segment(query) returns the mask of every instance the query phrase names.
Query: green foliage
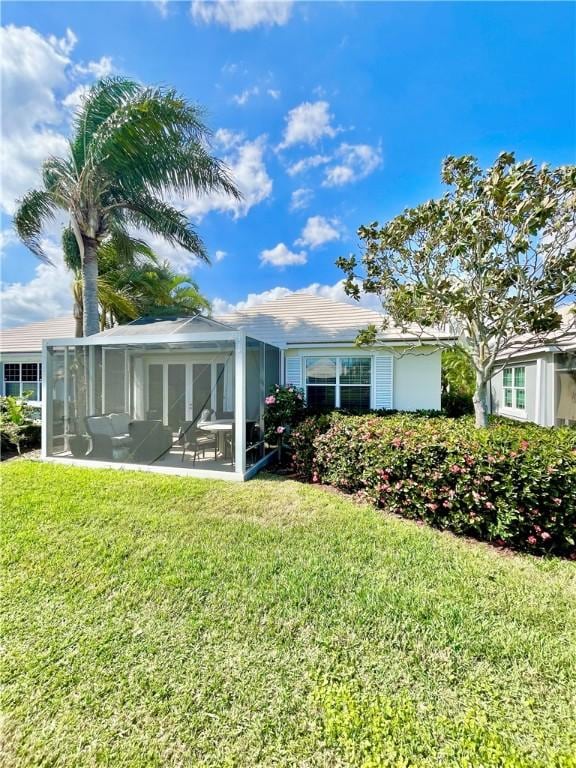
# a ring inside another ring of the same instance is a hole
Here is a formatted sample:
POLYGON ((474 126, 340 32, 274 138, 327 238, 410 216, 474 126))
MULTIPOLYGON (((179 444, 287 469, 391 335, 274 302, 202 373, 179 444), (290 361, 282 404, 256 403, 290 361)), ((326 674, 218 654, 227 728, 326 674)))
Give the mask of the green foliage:
POLYGON ((35 446, 39 443, 40 435, 40 426, 35 421, 36 410, 27 402, 26 398, 19 398, 12 396, 0 396, 0 440, 3 445, 14 446, 20 455, 23 446, 35 446))
MULTIPOLYGON (((513 153, 501 153, 492 166, 483 171, 473 156, 445 158, 442 168, 442 180, 450 189, 441 197, 405 211, 381 227, 376 221, 357 230, 364 246, 361 266, 354 256, 337 261, 346 274, 346 291, 357 298, 361 290, 379 295, 388 320, 423 337, 432 326, 451 330, 470 359, 476 375, 475 404, 478 427, 487 425, 486 383, 497 358, 510 352, 518 334, 532 334, 537 338, 561 330, 562 319, 557 309, 558 303, 573 296, 576 290, 576 262, 573 235, 576 225, 576 165, 557 168, 537 167, 533 161, 517 162, 513 153)), ((378 329, 369 329, 360 337, 364 343, 375 340, 378 329)))
POLYGON ((457 417, 474 412, 472 397, 475 389, 475 373, 469 357, 465 351, 459 347, 453 347, 442 351, 442 409, 447 416, 457 417))
POLYGON ((335 748, 348 765, 364 768, 446 768, 487 766, 494 768, 575 768, 576 758, 569 747, 557 749, 547 734, 541 733, 542 740, 550 744, 542 757, 535 757, 531 752, 530 746, 518 741, 510 730, 502 728, 498 703, 480 699, 453 717, 449 717, 435 705, 419 706, 405 690, 393 696, 372 695, 348 683, 332 684, 318 687, 314 694, 314 700, 322 715, 322 736, 329 745, 335 748))
POLYGON ((169 245, 185 249, 199 259, 208 261, 206 250, 200 237, 184 213, 165 201, 167 193, 174 197, 219 193, 239 198, 240 194, 223 163, 210 155, 210 131, 204 123, 202 110, 181 97, 172 89, 147 87, 125 78, 115 77, 102 79, 91 87, 75 116, 69 154, 63 158, 51 157, 44 162, 42 170, 42 189, 29 191, 21 201, 14 217, 16 229, 23 243, 42 260, 49 261, 42 248, 42 228, 62 209, 70 216, 71 230, 79 249, 75 257, 70 247, 66 253, 82 270, 82 301, 84 305, 84 330, 87 335, 98 330, 98 298, 97 271, 99 249, 111 239, 116 239, 116 252, 120 253, 118 241, 129 242, 131 229, 137 228, 163 238, 169 245))
POLYGON ((549 553, 576 557, 576 430, 569 428, 545 428, 498 420, 486 431, 475 430, 471 419, 426 418, 403 415, 386 417, 344 417, 334 414, 326 431, 326 421, 319 424, 319 433, 315 437, 313 420, 307 420, 305 430, 294 435, 294 465, 303 477, 333 485, 348 492, 357 492, 379 506, 407 517, 424 520, 437 527, 539 554, 549 553))
POLYGON ((282 439, 284 435, 288 436, 294 426, 298 424, 304 416, 305 412, 304 394, 302 389, 291 386, 274 385, 265 399, 265 426, 266 438, 269 442, 274 444, 282 439))

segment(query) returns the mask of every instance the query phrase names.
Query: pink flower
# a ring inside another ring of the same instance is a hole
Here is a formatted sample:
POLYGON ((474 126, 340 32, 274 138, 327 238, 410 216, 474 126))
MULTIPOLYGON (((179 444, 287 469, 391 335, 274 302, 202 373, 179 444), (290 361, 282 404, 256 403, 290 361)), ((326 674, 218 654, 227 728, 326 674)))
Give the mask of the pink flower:
POLYGON ((395 447, 400 447, 402 446, 402 442, 401 438, 397 437, 391 441, 391 445, 392 445, 395 447))
POLYGON ((560 506, 562 502, 561 498, 556 497, 552 499, 554 500, 553 501, 556 506, 560 506))
POLYGON ((485 507, 488 509, 494 509, 495 507, 493 503, 489 501, 486 501, 485 503, 485 507))
POLYGON ((531 535, 527 538, 527 542, 531 545, 535 545, 537 542, 537 540, 535 536, 531 535))
POLYGON ((520 443, 520 446, 521 450, 526 450, 529 446, 529 445, 528 441, 524 440, 523 439, 520 443))
POLYGON ((552 538, 551 534, 543 530, 540 536, 540 537, 543 541, 547 541, 551 539, 552 538))
POLYGON ((265 404, 268 405, 272 405, 276 403, 276 399, 274 395, 270 395, 265 398, 265 404))
POLYGON ((276 429, 276 433, 281 434, 285 431, 285 427, 281 426, 278 426, 276 429))
POLYGON ((288 390, 288 392, 292 393, 293 391, 294 393, 294 390, 291 386, 288 390))
POLYGON ((462 472, 462 468, 458 465, 457 464, 453 464, 450 468, 450 472, 454 474, 458 474, 458 473, 462 472))

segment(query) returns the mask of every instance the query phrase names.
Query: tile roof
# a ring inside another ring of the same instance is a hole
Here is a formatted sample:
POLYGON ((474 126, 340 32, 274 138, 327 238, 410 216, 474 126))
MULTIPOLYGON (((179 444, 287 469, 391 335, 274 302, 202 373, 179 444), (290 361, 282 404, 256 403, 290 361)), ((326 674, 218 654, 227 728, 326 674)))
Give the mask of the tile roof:
POLYGON ((42 340, 46 338, 67 338, 75 336, 75 320, 71 315, 46 321, 0 330, 0 353, 34 352, 38 353, 42 351, 42 340))

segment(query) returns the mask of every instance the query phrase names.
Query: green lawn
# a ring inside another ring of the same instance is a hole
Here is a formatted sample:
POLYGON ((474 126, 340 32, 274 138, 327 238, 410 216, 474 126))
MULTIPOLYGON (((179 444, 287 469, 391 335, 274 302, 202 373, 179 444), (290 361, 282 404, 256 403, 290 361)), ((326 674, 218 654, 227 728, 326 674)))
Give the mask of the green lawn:
POLYGON ((2 706, 5 716, 1 766, 327 766, 404 767, 575 766, 576 626, 576 564, 509 555, 382 514, 319 488, 269 478, 241 485, 109 470, 80 470, 20 460, 3 465, 3 659, 2 706))

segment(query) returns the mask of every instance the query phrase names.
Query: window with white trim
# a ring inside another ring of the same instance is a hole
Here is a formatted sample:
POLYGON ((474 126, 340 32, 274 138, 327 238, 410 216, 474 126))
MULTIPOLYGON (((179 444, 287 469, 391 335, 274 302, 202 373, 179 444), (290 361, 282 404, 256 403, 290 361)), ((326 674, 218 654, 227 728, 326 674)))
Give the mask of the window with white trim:
POLYGON ((525 366, 504 367, 503 374, 503 404, 505 408, 517 410, 525 411, 526 403, 525 374, 525 366))
POLYGON ((306 396, 308 407, 325 409, 340 408, 355 410, 370 410, 371 401, 372 359, 368 357, 330 356, 332 357, 304 357, 306 396))
POLYGON ((4 363, 3 369, 4 389, 4 394, 19 397, 26 395, 30 401, 41 401, 42 397, 41 391, 42 373, 42 368, 41 363, 30 362, 26 363, 4 363))

